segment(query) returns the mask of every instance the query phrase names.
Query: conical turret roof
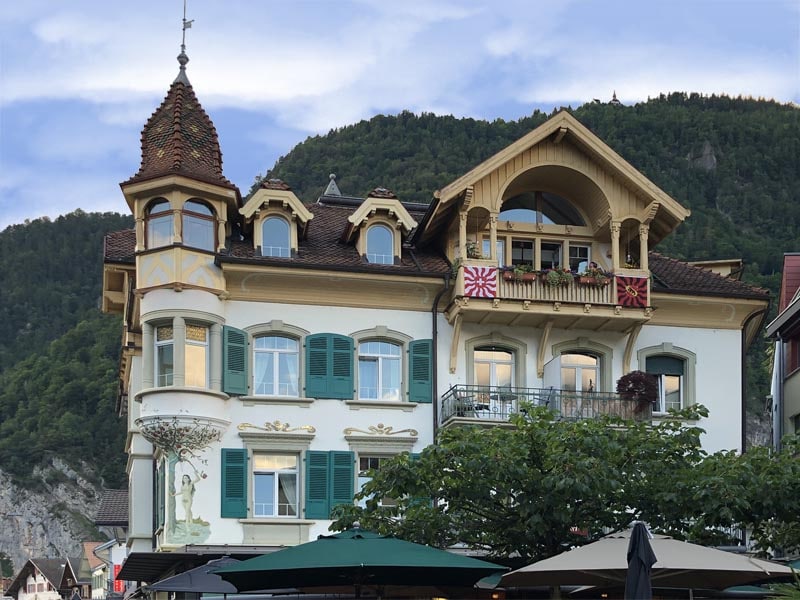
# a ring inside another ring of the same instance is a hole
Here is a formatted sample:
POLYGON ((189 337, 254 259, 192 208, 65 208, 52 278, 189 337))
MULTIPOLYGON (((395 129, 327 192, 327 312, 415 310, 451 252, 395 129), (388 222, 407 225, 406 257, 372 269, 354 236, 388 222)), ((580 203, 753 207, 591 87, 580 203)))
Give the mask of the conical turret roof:
POLYGON ((141 164, 137 173, 122 185, 148 180, 167 175, 182 175, 193 179, 237 189, 222 173, 222 157, 217 132, 212 122, 198 100, 185 72, 186 58, 181 64, 179 75, 172 84, 163 102, 147 121, 141 133, 141 164))

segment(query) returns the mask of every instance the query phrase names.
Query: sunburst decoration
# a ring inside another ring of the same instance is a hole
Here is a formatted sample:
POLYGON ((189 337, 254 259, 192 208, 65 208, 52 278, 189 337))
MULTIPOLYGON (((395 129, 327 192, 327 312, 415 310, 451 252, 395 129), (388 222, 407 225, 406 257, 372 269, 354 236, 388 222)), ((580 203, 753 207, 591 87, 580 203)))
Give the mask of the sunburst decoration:
POLYGON ((386 426, 382 423, 378 423, 377 426, 369 426, 367 431, 352 427, 347 428, 343 430, 343 435, 351 435, 354 433, 360 433, 368 435, 378 435, 387 436, 398 435, 406 433, 413 437, 418 437, 418 431, 414 429, 406 429, 395 431, 392 426, 386 426))
POLYGON ((248 423, 242 423, 238 425, 238 430, 255 429, 267 432, 276 432, 285 433, 297 431, 305 431, 312 434, 317 432, 314 426, 304 425, 297 427, 293 427, 288 423, 284 423, 278 420, 271 422, 266 422, 263 426, 259 426, 248 423))

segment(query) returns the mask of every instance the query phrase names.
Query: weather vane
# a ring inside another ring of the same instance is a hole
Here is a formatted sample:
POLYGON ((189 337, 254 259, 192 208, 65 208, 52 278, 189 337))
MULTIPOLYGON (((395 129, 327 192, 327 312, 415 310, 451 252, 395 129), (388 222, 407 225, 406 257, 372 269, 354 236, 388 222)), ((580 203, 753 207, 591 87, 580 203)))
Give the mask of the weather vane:
POLYGON ((187 29, 191 28, 194 20, 186 20, 187 4, 187 0, 184 0, 183 7, 182 32, 182 42, 181 47, 182 51, 185 51, 185 35, 187 29))

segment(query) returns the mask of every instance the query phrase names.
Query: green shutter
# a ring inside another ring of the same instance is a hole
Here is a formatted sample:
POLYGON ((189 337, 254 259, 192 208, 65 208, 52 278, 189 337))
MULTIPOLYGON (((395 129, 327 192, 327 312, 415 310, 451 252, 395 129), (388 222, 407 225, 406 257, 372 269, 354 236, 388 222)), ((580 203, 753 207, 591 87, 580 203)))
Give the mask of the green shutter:
POLYGON ((223 326, 223 392, 230 394, 244 395, 248 393, 247 358, 247 332, 228 326, 223 326))
POLYGON ((222 469, 221 504, 221 518, 247 518, 247 490, 248 484, 247 449, 233 449, 223 448, 221 460, 222 469))
POLYGON ((338 504, 353 504, 355 473, 355 456, 353 452, 349 451, 331 451, 330 455, 331 483, 331 509, 338 504))
POLYGON ((330 348, 330 377, 327 397, 348 400, 352 400, 354 395, 354 379, 353 375, 354 351, 354 344, 352 339, 346 336, 331 334, 332 342, 330 348))
POLYGON ((646 372, 655 375, 673 375, 684 376, 684 360, 675 357, 663 355, 646 357, 646 372))
POLYGON ((305 392, 306 397, 313 398, 326 398, 328 393, 329 349, 332 344, 331 339, 331 334, 315 334, 306 337, 305 392))
POLYGON ((408 390, 410 402, 425 403, 432 403, 433 389, 432 375, 433 349, 433 344, 431 339, 425 340, 418 340, 410 342, 409 347, 409 385, 408 390))
POLYGON ((327 519, 330 513, 329 492, 329 453, 321 451, 306 451, 306 460, 305 513, 306 518, 313 519, 327 519))

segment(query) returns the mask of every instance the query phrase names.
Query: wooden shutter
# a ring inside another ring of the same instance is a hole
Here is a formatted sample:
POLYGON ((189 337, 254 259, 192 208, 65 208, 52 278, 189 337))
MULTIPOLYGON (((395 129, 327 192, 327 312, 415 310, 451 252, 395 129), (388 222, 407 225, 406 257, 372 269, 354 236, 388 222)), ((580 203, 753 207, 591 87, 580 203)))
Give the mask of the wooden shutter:
POLYGON ((432 380, 433 344, 431 339, 425 340, 418 340, 410 342, 409 347, 409 386, 408 393, 410 402, 425 403, 432 403, 433 389, 432 380))
POLYGON ((223 326, 223 391, 229 394, 246 395, 248 390, 247 366, 248 362, 247 349, 247 332, 228 326, 223 326))
POLYGON ((221 460, 222 468, 221 501, 221 518, 247 518, 247 492, 248 482, 247 449, 233 449, 223 448, 221 460))
POLYGON ((312 398, 326 398, 328 393, 329 354, 332 343, 330 334, 323 333, 307 336, 305 343, 306 352, 305 371, 305 396, 312 398))
POLYGON ((330 509, 339 504, 353 504, 355 472, 355 456, 353 452, 349 451, 331 451, 330 465, 331 477, 331 491, 330 496, 331 500, 330 509))
POLYGON ((330 353, 330 381, 327 397, 348 400, 354 399, 354 371, 353 367, 355 350, 353 340, 347 336, 337 335, 331 335, 332 342, 330 353))
POLYGON ((305 517, 311 519, 327 519, 330 513, 329 490, 329 471, 330 457, 328 452, 320 451, 307 451, 305 469, 305 517))

